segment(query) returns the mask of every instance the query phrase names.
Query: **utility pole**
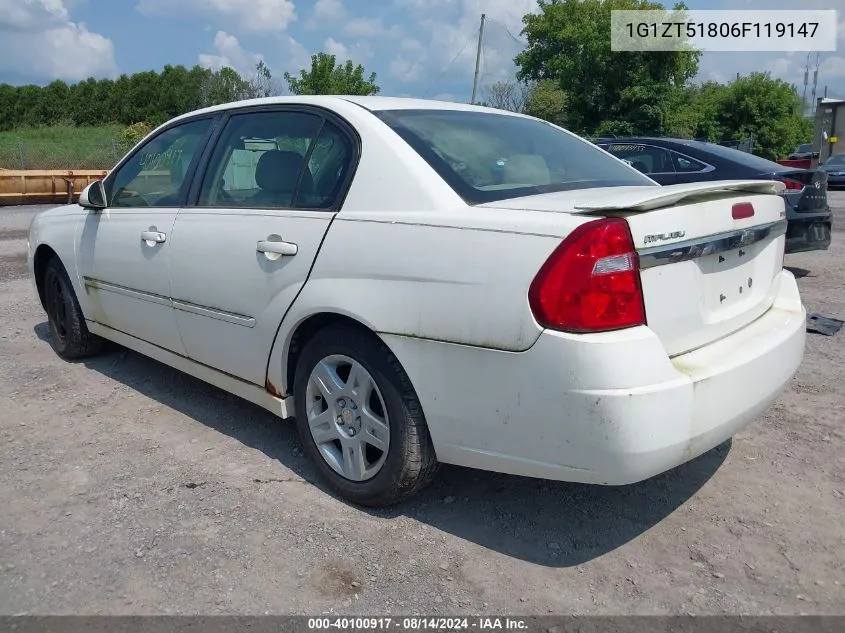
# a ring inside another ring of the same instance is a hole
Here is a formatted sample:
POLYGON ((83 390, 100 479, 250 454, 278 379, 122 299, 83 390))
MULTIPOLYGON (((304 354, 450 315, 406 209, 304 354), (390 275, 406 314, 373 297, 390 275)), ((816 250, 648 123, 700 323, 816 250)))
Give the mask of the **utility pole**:
POLYGON ((818 81, 819 67, 820 53, 817 53, 816 59, 816 63, 814 72, 813 77, 813 82, 811 102, 814 103, 816 102, 817 90, 818 81))
POLYGON ((481 19, 479 33, 475 66, 475 70, 472 91, 471 104, 475 104, 479 74, 481 57, 483 36, 486 18, 485 14, 481 14, 481 19))
POLYGON ((807 92, 809 76, 810 60, 810 53, 808 53, 807 56, 804 73, 804 82, 802 100, 802 116, 806 116, 809 110, 806 97, 807 97, 807 92))

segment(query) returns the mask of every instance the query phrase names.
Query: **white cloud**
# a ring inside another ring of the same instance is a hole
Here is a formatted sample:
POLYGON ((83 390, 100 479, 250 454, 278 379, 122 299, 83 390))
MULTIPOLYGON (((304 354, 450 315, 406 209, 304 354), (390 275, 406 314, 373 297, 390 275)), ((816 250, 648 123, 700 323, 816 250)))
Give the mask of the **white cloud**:
POLYGON ((434 96, 433 99, 439 101, 457 102, 458 100, 456 96, 450 93, 441 93, 434 96))
POLYGON ((420 63, 408 60, 400 55, 392 60, 389 70, 392 75, 401 81, 406 82, 417 80, 422 76, 423 68, 420 63))
POLYGON ((329 55, 334 55, 339 59, 343 60, 347 59, 349 55, 349 51, 348 47, 330 37, 325 40, 324 45, 325 50, 329 55))
POLYGON ((317 0, 314 6, 311 17, 306 26, 311 29, 317 28, 346 19, 348 16, 348 12, 343 4, 342 0, 317 0))
POLYGON ((424 48, 422 44, 419 40, 411 38, 404 38, 401 43, 401 49, 405 51, 412 52, 420 52, 424 50, 424 48))
POLYGON ((380 19, 376 18, 368 18, 362 17, 352 19, 345 24, 343 28, 343 32, 350 37, 363 38, 372 38, 378 36, 387 36, 398 37, 401 33, 401 29, 397 26, 386 28, 380 19))
POLYGON ((516 71, 513 59, 524 47, 524 43, 517 41, 522 28, 522 19, 525 14, 538 11, 536 0, 394 0, 394 5, 411 12, 424 32, 428 32, 430 40, 423 46, 430 51, 426 65, 427 71, 432 74, 441 73, 448 65, 448 73, 454 76, 471 76, 474 70, 480 14, 485 13, 487 18, 483 43, 482 85, 501 79, 513 77, 516 71))
POLYGON ((784 78, 789 76, 792 65, 791 60, 786 58, 775 58, 765 64, 764 69, 772 74, 772 76, 776 78, 784 78))
POLYGON ((281 55, 284 60, 284 65, 281 69, 289 71, 292 75, 297 75, 300 69, 310 68, 311 64, 311 55, 307 49, 298 41, 291 36, 287 36, 282 43, 281 55))
POLYGON ((247 31, 271 33, 284 31, 297 17, 292 0, 178 0, 139 0, 137 10, 148 15, 190 14, 195 13, 217 18, 217 20, 247 31))
POLYGON ((837 78, 845 78, 845 57, 841 56, 828 56, 820 65, 819 72, 820 76, 830 79, 837 78))
POLYGON ((61 0, 0 0, 0 30, 9 31, 42 31, 51 26, 57 26, 69 22, 70 18, 68 11, 61 0))
POLYGON ((199 64, 216 71, 224 67, 232 68, 242 75, 247 75, 253 72, 256 66, 263 58, 262 54, 245 51, 237 38, 223 31, 219 31, 216 35, 213 43, 215 54, 205 53, 199 55, 199 64))
POLYGON ((70 22, 70 13, 62 0, 0 0, 0 72, 8 72, 41 79, 61 79, 75 82, 90 77, 109 77, 117 74, 113 43, 110 39, 90 31, 83 23, 70 22))

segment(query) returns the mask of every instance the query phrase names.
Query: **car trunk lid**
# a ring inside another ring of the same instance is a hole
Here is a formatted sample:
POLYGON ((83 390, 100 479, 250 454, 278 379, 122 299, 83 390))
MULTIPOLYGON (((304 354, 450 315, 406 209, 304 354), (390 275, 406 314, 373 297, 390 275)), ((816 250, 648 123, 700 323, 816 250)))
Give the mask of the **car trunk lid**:
POLYGON ((661 187, 624 187, 544 194, 484 205, 537 211, 566 212, 589 216, 622 217, 627 221, 640 259, 641 279, 648 327, 657 334, 670 356, 678 355, 705 345, 737 331, 766 312, 773 303, 783 262, 785 221, 784 200, 778 194, 785 188, 781 182, 755 180, 694 183, 661 187))
POLYGON ((810 213, 826 211, 828 207, 827 192, 828 174, 822 169, 785 169, 776 173, 771 177, 786 184, 786 188, 783 194, 792 208, 799 213, 810 213))

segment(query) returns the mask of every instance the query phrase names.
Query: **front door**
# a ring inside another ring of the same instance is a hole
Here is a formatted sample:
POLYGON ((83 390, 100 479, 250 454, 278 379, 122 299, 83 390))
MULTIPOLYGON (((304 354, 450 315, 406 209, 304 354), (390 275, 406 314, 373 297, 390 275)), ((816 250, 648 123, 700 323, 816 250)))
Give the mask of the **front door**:
POLYGON ((184 356, 185 350, 180 340, 170 299, 170 254, 173 226, 188 184, 192 164, 200 152, 213 120, 204 118, 170 127, 146 143, 116 169, 105 181, 107 209, 87 211, 78 235, 78 268, 85 291, 86 313, 89 319, 184 356))
POLYGON ((281 320, 303 286, 347 184, 358 147, 344 126, 318 110, 293 108, 261 109, 231 115, 209 159, 195 205, 181 209, 175 223, 171 257, 172 297, 181 338, 191 359, 263 387, 269 354, 281 320))

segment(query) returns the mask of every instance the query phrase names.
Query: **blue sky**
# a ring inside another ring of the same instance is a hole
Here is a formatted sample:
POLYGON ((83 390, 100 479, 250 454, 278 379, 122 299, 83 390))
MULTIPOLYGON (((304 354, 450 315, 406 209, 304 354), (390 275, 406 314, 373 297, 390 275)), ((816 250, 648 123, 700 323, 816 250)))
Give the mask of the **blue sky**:
MULTIPOLYGON (((521 16, 536 9, 536 0, 0 0, 0 82, 44 84, 55 78, 74 81, 90 76, 108 77, 150 69, 160 69, 166 64, 231 66, 242 72, 251 70, 258 59, 263 59, 279 79, 285 70, 295 72, 308 63, 310 53, 329 51, 344 60, 350 58, 377 73, 382 93, 468 101, 471 93, 476 35, 481 12, 489 18, 484 40, 481 86, 514 76, 513 58, 520 49, 521 16)), ((739 73, 763 70, 802 86, 806 54, 764 53, 757 54, 707 53, 702 60, 699 78, 725 81, 739 73)), ((845 0, 801 0, 801 8, 840 9, 838 51, 821 54, 819 96, 827 84, 830 96, 845 98, 845 0)), ((795 0, 687 0, 691 9, 795 9, 795 0)))

